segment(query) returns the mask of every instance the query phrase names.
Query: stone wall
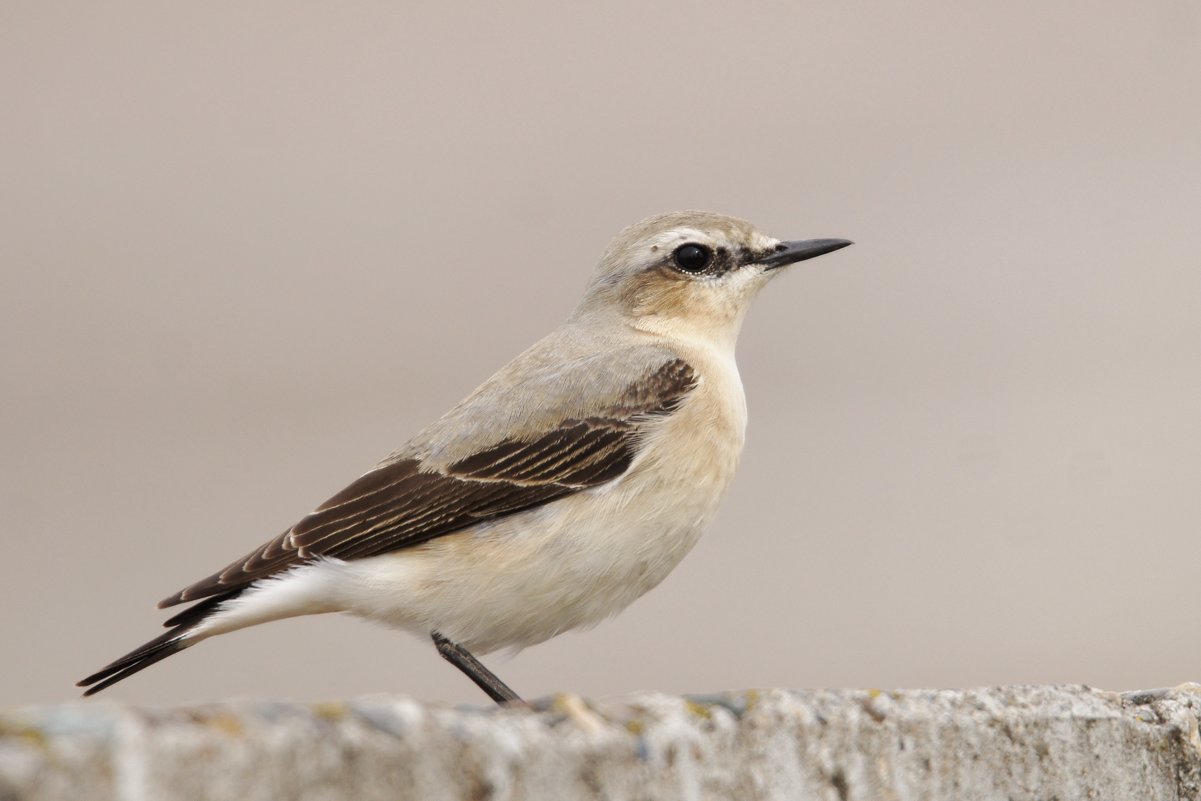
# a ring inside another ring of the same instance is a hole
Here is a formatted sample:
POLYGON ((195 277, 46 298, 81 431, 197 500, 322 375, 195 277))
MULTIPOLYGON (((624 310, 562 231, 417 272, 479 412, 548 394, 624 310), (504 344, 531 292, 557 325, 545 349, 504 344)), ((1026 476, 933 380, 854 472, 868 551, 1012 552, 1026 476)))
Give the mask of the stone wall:
POLYGON ((608 799, 794 799, 865 800, 1201 799, 1201 685, 1185 685, 1175 689, 1122 695, 1078 687, 1011 687, 962 691, 752 691, 688 698, 647 695, 596 704, 566 695, 538 703, 535 710, 457 709, 423 705, 403 698, 373 697, 315 705, 246 700, 180 709, 147 709, 86 701, 0 713, 0 801, 76 801, 329 800, 608 799))

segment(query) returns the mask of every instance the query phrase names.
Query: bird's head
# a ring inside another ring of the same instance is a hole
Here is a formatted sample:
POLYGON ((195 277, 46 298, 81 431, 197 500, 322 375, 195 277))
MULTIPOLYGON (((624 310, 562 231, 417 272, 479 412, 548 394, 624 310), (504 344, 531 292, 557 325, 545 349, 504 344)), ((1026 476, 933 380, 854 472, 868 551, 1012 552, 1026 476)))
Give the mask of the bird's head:
POLYGON ((762 234, 745 220, 709 212, 685 211, 651 217, 621 231, 608 247, 577 310, 576 317, 618 313, 637 327, 665 334, 735 337, 752 298, 782 267, 853 244, 843 239, 820 239, 785 241, 762 234))

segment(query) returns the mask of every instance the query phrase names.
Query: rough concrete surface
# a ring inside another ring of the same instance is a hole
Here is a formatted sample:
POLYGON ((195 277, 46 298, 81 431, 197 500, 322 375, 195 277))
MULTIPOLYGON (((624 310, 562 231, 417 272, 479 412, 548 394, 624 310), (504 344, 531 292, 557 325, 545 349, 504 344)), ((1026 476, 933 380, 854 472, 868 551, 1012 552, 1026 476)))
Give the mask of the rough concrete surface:
POLYGON ((750 691, 691 698, 650 695, 596 704, 565 695, 536 704, 535 711, 429 707, 405 698, 377 697, 314 705, 248 700, 181 709, 142 709, 88 701, 0 713, 0 801, 79 799, 151 800, 373 799, 556 799, 828 799, 832 801, 875 799, 1060 799, 1201 799, 1201 684, 1123 695, 1081 687, 1008 687, 959 691, 750 691))

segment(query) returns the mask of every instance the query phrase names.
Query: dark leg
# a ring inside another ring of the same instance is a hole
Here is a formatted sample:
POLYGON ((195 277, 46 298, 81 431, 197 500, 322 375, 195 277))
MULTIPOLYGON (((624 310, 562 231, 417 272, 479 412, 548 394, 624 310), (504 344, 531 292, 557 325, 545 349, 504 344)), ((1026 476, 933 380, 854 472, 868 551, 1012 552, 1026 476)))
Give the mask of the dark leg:
POLYGON ((465 674, 496 703, 501 706, 512 703, 525 704, 523 700, 498 677, 489 670, 468 651, 437 632, 432 632, 431 637, 440 655, 465 674))

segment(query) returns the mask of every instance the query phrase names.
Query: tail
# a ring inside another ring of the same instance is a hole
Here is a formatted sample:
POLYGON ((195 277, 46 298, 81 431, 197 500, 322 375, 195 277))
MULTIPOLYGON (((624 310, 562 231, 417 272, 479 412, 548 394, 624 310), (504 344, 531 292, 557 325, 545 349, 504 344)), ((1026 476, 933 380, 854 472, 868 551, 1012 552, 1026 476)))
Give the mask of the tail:
POLYGON ((183 611, 166 622, 170 630, 111 663, 95 673, 79 681, 76 686, 89 688, 82 695, 90 696, 194 644, 201 640, 188 637, 188 633, 214 613, 223 602, 239 594, 240 590, 205 600, 183 611))
POLYGON ((346 610, 337 592, 344 579, 342 562, 335 560, 318 560, 205 599, 183 610, 165 622, 168 631, 79 682, 77 686, 88 687, 84 695, 91 695, 211 636, 287 617, 346 610))

